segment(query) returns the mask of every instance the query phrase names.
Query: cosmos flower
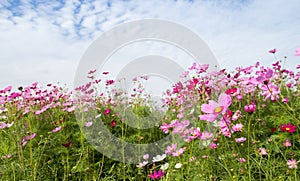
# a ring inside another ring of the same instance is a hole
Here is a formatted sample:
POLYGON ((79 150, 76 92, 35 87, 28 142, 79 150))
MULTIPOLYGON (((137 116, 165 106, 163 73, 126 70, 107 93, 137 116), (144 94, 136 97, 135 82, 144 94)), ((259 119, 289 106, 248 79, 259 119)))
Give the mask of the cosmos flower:
POLYGON ((294 159, 290 159, 292 160, 288 160, 287 163, 288 167, 291 168, 297 168, 297 161, 294 159))
POLYGON ((159 179, 163 177, 164 176, 164 172, 161 170, 157 171, 155 171, 149 175, 149 178, 152 179, 159 179))
POLYGON ((213 100, 209 100, 209 104, 202 104, 201 109, 202 112, 207 113, 203 115, 200 115, 200 119, 202 120, 206 120, 207 121, 212 122, 216 120, 219 114, 226 113, 226 112, 232 101, 230 96, 226 94, 222 93, 219 97, 218 102, 217 102, 213 100))
POLYGON ((292 125, 291 123, 287 124, 283 124, 283 125, 279 127, 281 131, 285 132, 289 132, 290 133, 296 132, 296 125, 292 125))

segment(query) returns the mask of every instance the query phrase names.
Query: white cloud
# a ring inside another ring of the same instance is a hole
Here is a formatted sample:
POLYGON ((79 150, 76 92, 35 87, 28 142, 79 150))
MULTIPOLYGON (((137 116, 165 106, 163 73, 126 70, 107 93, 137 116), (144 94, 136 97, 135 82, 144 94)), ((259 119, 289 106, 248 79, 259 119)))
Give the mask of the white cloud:
POLYGON ((173 21, 188 27, 204 39, 217 57, 221 66, 233 68, 237 65, 247 66, 259 60, 268 66, 275 59, 268 53, 268 49, 278 48, 278 57, 289 56, 285 67, 292 67, 300 63, 299 58, 293 56, 295 48, 300 47, 300 16, 298 12, 300 5, 299 0, 291 0, 287 1, 281 0, 266 1, 254 0, 241 3, 237 1, 197 1, 191 2, 182 0, 174 1, 169 0, 165 1, 156 0, 152 1, 110 1, 110 5, 104 1, 82 2, 75 0, 68 0, 64 5, 58 2, 51 1, 47 3, 40 4, 33 8, 29 1, 22 1, 22 5, 10 9, 4 8, 10 6, 9 1, 0 1, 0 87, 6 86, 10 84, 16 86, 20 84, 28 84, 35 81, 46 82, 55 82, 59 80, 72 86, 73 77, 80 58, 90 43, 104 31, 110 29, 119 23, 146 18, 158 18, 173 21), (13 16, 17 12, 22 15, 13 16))

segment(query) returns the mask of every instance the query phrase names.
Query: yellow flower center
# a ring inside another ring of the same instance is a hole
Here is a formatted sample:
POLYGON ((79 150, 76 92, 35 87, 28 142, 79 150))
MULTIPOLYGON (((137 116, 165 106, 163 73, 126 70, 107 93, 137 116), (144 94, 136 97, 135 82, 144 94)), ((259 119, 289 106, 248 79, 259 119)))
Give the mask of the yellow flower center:
POLYGON ((223 109, 223 107, 221 106, 216 108, 215 108, 214 112, 216 113, 220 113, 223 109))

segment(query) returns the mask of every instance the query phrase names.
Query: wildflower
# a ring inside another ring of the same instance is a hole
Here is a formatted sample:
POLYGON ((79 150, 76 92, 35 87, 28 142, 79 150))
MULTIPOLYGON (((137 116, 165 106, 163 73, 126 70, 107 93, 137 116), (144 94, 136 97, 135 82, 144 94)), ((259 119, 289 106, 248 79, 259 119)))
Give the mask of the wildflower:
POLYGON ((231 110, 227 110, 227 111, 224 115, 225 120, 226 119, 230 119, 232 117, 233 113, 231 110))
POLYGON ((138 165, 135 166, 139 168, 143 167, 148 164, 148 161, 143 161, 143 162, 138 164, 138 165))
POLYGON ((164 160, 166 158, 166 154, 161 154, 163 155, 157 155, 155 158, 154 156, 152 161, 154 162, 158 162, 164 160))
POLYGON ((279 90, 277 85, 274 85, 271 84, 267 85, 263 85, 261 88, 264 92, 261 94, 266 97, 265 98, 264 100, 266 101, 268 99, 272 99, 270 100, 275 101, 279 99, 278 93, 279 94, 280 94, 280 90, 279 90))
POLYGON ((106 82, 106 86, 111 85, 114 83, 114 80, 107 80, 106 82))
POLYGON ((161 127, 160 125, 160 129, 166 134, 170 131, 168 130, 172 127, 170 125, 163 122, 162 125, 161 127))
POLYGON ((72 144, 72 142, 68 142, 64 144, 61 145, 67 148, 69 148, 72 144))
POLYGON ((183 114, 181 113, 180 112, 177 116, 178 119, 183 118, 183 114))
POLYGON ((289 160, 287 162, 287 166, 288 164, 289 168, 297 168, 297 161, 294 159, 289 160))
POLYGON ((257 82, 263 83, 267 83, 271 80, 269 79, 272 78, 273 74, 273 70, 269 68, 268 69, 265 73, 260 73, 260 74, 256 79, 257 82))
POLYGON ((277 130, 277 128, 273 127, 269 129, 273 132, 276 132, 277 130))
POLYGON ((166 163, 159 168, 164 171, 168 169, 169 165, 169 163, 166 163))
POLYGON ((269 53, 275 54, 277 50, 275 47, 274 49, 270 50, 269 49, 269 53))
POLYGON ((192 135, 188 137, 188 141, 193 140, 201 136, 200 128, 194 128, 191 134, 192 135))
POLYGON ((265 148, 259 148, 258 151, 259 154, 264 156, 267 155, 267 152, 265 148))
POLYGON ((237 88, 233 88, 226 90, 226 92, 225 93, 229 95, 232 95, 236 93, 237 92, 237 88))
POLYGON ((219 114, 226 113, 226 112, 232 101, 230 96, 223 93, 219 96, 218 102, 216 102, 213 100, 209 100, 209 104, 202 104, 201 109, 202 112, 207 113, 204 115, 200 115, 200 119, 202 120, 206 120, 207 121, 212 122, 216 120, 219 114))
POLYGON ((205 159, 209 158, 209 156, 205 155, 203 155, 202 158, 205 159))
POLYGON ((189 162, 192 162, 196 160, 196 157, 195 156, 191 156, 193 157, 189 158, 189 162))
POLYGON ((181 163, 177 163, 176 165, 175 163, 175 168, 177 169, 181 168, 182 164, 181 163))
POLYGON ((296 51, 297 52, 293 55, 297 56, 300 56, 300 48, 297 48, 296 51))
POLYGON ((156 171, 158 172, 155 171, 151 174, 149 176, 150 179, 159 179, 163 177, 164 176, 164 172, 162 170, 156 171))
POLYGON ((8 159, 12 157, 12 155, 10 154, 6 155, 5 155, 0 158, 4 159, 8 159))
POLYGON ((102 114, 99 114, 95 116, 95 120, 96 119, 102 116, 100 115, 102 114))
POLYGON ((283 98, 282 101, 283 103, 287 103, 289 101, 288 98, 283 98))
POLYGON ((233 132, 237 132, 240 131, 238 132, 242 131, 243 124, 242 123, 238 123, 238 124, 232 126, 232 130, 233 132))
POLYGON ((237 110, 232 117, 232 120, 236 121, 237 120, 242 116, 242 115, 241 111, 237 110))
POLYGON ((61 126, 57 127, 56 128, 51 131, 53 132, 57 132, 61 130, 61 126))
POLYGON ((110 113, 112 111, 110 109, 106 109, 104 112, 104 115, 106 115, 110 113))
POLYGON ((214 143, 211 143, 210 145, 210 149, 216 149, 218 145, 214 143))
POLYGON ((186 127, 189 126, 190 122, 187 120, 185 120, 175 125, 173 131, 174 134, 179 134, 183 133, 186 127))
POLYGON ((256 105, 253 103, 250 104, 245 106, 244 105, 244 110, 249 113, 253 113, 256 109, 256 105))
POLYGON ((247 140, 246 139, 245 137, 240 137, 242 138, 237 138, 234 140, 238 143, 241 143, 247 140))
POLYGON ((146 160, 150 159, 149 158, 149 154, 145 154, 144 156, 143 154, 143 159, 146 160))
POLYGON ((246 162, 246 159, 244 158, 238 158, 238 160, 241 164, 242 163, 246 162))
POLYGON ((291 146, 291 142, 288 140, 287 140, 283 142, 283 145, 286 147, 290 147, 291 146))
POLYGON ((172 146, 167 146, 167 149, 165 151, 166 154, 171 154, 176 150, 177 146, 177 144, 172 144, 172 146))
POLYGON ((283 125, 279 127, 281 131, 285 132, 289 132, 290 133, 296 132, 296 125, 292 125, 291 123, 287 124, 283 124, 283 125))
POLYGON ((211 138, 212 138, 213 134, 207 131, 204 131, 200 137, 201 140, 207 140, 211 138))
POLYGON ((114 120, 112 121, 111 121, 110 125, 111 127, 115 127, 116 125, 116 121, 114 120))
POLYGON ((1 122, 3 123, 0 122, 0 129, 9 128, 15 123, 13 122, 9 123, 5 123, 1 122))
POLYGON ((85 123, 85 127, 89 127, 92 126, 93 122, 92 124, 92 121, 87 122, 85 123))
POLYGON ((183 153, 185 149, 183 148, 181 148, 175 152, 171 153, 173 154, 171 155, 175 157, 176 156, 181 156, 183 153))

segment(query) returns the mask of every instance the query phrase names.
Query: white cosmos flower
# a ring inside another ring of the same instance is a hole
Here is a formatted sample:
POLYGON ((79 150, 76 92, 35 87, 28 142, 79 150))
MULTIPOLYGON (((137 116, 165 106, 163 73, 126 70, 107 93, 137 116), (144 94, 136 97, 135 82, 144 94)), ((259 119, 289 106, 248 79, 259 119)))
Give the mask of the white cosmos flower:
POLYGON ((153 157, 153 162, 158 162, 164 160, 166 158, 166 154, 161 154, 163 155, 158 155, 155 157, 153 157))
POLYGON ((169 165, 168 163, 164 163, 166 164, 162 165, 160 169, 164 171, 168 169, 169 165))
POLYGON ((102 114, 99 114, 95 116, 95 120, 96 119, 102 116, 100 115, 102 114))
POLYGON ((181 168, 182 164, 181 163, 177 163, 175 166, 176 170, 177 169, 181 168))
POLYGON ((148 161, 142 161, 144 162, 140 163, 137 165, 135 165, 139 168, 143 167, 148 164, 148 161))

